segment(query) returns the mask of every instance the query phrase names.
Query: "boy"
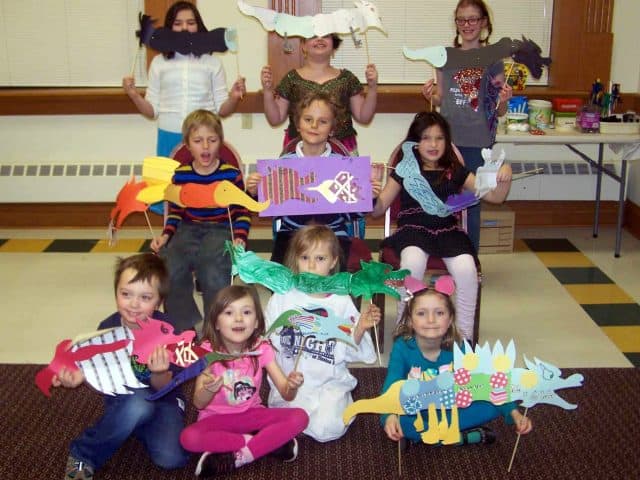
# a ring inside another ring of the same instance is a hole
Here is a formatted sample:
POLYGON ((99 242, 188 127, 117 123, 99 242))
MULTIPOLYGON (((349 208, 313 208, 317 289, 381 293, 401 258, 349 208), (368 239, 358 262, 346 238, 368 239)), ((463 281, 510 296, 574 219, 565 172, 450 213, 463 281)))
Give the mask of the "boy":
MULTIPOLYGON (((166 303, 166 310, 175 321, 174 325, 178 331, 192 328, 203 319, 193 297, 193 273, 203 293, 204 313, 208 312, 217 292, 229 284, 231 276, 231 260, 223 252, 224 242, 233 238, 235 243, 246 244, 250 226, 249 210, 240 206, 201 208, 183 207, 170 203, 169 215, 162 235, 152 241, 151 248, 166 260, 170 275, 170 291, 166 303)), ((207 110, 196 110, 187 116, 183 124, 183 138, 193 157, 193 163, 176 168, 172 182, 176 185, 183 185, 188 183, 205 184, 227 180, 243 191, 244 188, 241 171, 223 162, 219 157, 220 148, 224 140, 222 127, 219 117, 207 110)))
MULTIPOLYGON (((184 398, 180 392, 175 390, 155 402, 145 400, 150 393, 148 388, 133 389, 131 394, 104 395, 104 414, 94 426, 87 429, 71 443, 65 479, 92 479, 94 471, 102 467, 107 461, 131 435, 135 435, 143 443, 153 462, 162 468, 171 469, 184 466, 188 460, 188 453, 183 450, 179 442, 179 435, 184 426, 184 398)), ((147 253, 117 260, 114 283, 117 311, 99 324, 98 330, 122 326, 134 330, 139 329, 138 321, 151 317, 159 320, 168 321, 164 314, 156 310, 166 296, 168 288, 168 273, 163 261, 155 255, 147 253)), ((138 380, 154 389, 160 389, 170 381, 173 374, 169 367, 169 352, 161 345, 157 345, 145 366, 131 357, 132 368, 138 380)), ((74 388, 83 383, 85 379, 81 369, 73 372, 63 368, 53 380, 53 385, 74 388)))

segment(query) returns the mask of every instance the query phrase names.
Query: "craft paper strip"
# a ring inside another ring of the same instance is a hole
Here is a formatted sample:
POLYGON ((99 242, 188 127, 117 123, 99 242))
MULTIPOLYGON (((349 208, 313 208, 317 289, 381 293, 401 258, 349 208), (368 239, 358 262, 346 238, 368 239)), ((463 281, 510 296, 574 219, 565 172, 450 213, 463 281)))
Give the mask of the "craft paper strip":
POLYGON ((258 197, 260 202, 271 201, 270 206, 259 213, 261 217, 295 215, 359 212, 368 212, 372 210, 371 177, 371 163, 369 157, 298 157, 273 160, 257 160, 257 170, 262 176, 262 180, 258 187, 258 197))

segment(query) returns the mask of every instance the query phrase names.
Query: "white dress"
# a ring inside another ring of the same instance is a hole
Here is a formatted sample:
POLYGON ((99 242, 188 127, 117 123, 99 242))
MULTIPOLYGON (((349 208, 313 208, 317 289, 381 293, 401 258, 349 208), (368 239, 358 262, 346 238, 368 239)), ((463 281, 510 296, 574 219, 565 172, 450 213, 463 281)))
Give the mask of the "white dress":
MULTIPOLYGON (((344 342, 330 339, 325 342, 316 340, 310 335, 304 338, 298 329, 282 328, 270 337, 276 350, 276 360, 287 376, 292 371, 301 345, 304 339, 303 352, 299 361, 297 370, 304 374, 304 382, 293 401, 289 402, 285 401, 270 381, 271 388, 268 401, 269 407, 286 407, 290 406, 303 408, 309 416, 309 423, 304 433, 322 443, 342 437, 347 429, 342 420, 342 414, 345 408, 353 402, 351 392, 358 382, 348 369, 347 362, 358 362, 373 363, 377 358, 370 334, 366 331, 356 349, 344 342)), ((360 315, 349 296, 343 295, 331 295, 321 298, 316 298, 294 289, 285 294, 272 294, 265 311, 267 328, 286 310, 305 310, 323 309, 355 327, 360 315)))

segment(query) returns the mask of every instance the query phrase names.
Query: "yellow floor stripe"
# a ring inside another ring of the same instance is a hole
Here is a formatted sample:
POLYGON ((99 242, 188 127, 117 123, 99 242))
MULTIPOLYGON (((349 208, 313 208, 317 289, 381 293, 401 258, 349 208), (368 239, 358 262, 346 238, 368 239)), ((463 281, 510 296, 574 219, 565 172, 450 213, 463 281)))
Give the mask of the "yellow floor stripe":
POLYGON ((590 267, 594 266, 590 259, 580 252, 537 252, 536 254, 540 259, 544 265, 550 268, 557 267, 590 267))
POLYGON ((91 251, 93 253, 116 253, 120 252, 124 253, 133 252, 138 252, 142 246, 145 240, 139 239, 120 239, 112 246, 109 245, 107 240, 99 240, 98 242, 91 251))
POLYGON ((625 303, 636 303, 633 299, 616 284, 565 284, 564 286, 574 299, 580 304, 602 304, 625 303))
POLYGON ((601 328, 605 333, 616 345, 622 352, 640 352, 640 326, 606 326, 601 328))
POLYGON ((51 244, 53 240, 49 239, 10 239, 0 247, 0 252, 21 253, 37 253, 42 252, 45 248, 51 244))

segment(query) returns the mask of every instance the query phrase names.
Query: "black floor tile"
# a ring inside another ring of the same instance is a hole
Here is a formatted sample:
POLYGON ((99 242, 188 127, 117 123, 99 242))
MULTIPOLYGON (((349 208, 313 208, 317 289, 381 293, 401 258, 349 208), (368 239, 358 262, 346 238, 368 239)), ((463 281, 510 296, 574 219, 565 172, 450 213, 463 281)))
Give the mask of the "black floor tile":
POLYGON ((559 238, 553 239, 522 239, 530 249, 535 252, 576 252, 580 251, 567 239, 559 238))
POLYGON ((1 246, 7 242, 9 240, 7 239, 0 239, 0 246, 1 246))
POLYGON ((636 352, 630 353, 632 352, 625 352, 624 354, 631 363, 636 367, 640 367, 640 352, 636 352))
POLYGON ((596 267, 549 267, 549 270, 561 284, 610 284, 614 283, 606 274, 596 267))
POLYGON ((640 326, 640 305, 633 303, 625 303, 623 304, 585 304, 581 305, 586 312, 594 321, 598 326, 640 326))
POLYGON ((95 239, 58 239, 52 241, 44 250, 44 252, 69 253, 86 253, 91 251, 98 241, 95 239))

